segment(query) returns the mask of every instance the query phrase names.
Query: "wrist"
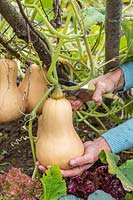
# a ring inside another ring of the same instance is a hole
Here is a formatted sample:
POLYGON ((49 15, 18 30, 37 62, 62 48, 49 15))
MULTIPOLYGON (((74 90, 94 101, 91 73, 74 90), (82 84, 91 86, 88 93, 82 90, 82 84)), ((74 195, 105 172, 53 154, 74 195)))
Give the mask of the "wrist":
POLYGON ((124 74, 122 69, 117 69, 119 70, 116 70, 112 72, 111 73, 110 77, 114 83, 114 90, 120 90, 124 85, 124 74))
POLYGON ((102 137, 99 138, 94 140, 96 146, 97 146, 99 153, 100 154, 102 150, 104 150, 110 152, 111 152, 111 149, 109 145, 106 140, 102 137))

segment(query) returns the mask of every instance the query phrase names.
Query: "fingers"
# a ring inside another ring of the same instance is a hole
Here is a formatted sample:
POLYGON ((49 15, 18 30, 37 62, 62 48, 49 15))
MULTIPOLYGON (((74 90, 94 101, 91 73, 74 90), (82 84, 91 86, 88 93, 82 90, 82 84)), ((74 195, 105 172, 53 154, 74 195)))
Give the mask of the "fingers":
POLYGON ((76 110, 82 109, 81 108, 83 104, 83 102, 79 99, 75 99, 77 100, 69 100, 71 104, 73 109, 76 110))
POLYGON ((80 175, 84 172, 83 171, 91 167, 94 163, 90 163, 92 164, 87 164, 80 166, 78 166, 69 170, 61 170, 61 172, 64 177, 68 177, 80 175))
POLYGON ((45 173, 46 169, 50 168, 50 166, 46 166, 48 167, 41 165, 37 160, 36 165, 43 173, 44 171, 45 173))
POLYGON ((95 91, 92 97, 92 101, 93 99, 97 105, 101 105, 102 103, 102 97, 105 92, 104 85, 103 83, 99 83, 101 84, 97 84, 99 85, 97 86, 95 91))
MULTIPOLYGON (((84 164, 91 163, 92 163, 96 161, 96 157, 94 156, 95 154, 95 149, 91 148, 91 153, 85 152, 85 155, 81 156, 83 157, 78 157, 72 160, 70 160, 70 164, 72 167, 86 165, 84 164)), ((89 149, 85 150, 88 151, 88 150, 89 149)))

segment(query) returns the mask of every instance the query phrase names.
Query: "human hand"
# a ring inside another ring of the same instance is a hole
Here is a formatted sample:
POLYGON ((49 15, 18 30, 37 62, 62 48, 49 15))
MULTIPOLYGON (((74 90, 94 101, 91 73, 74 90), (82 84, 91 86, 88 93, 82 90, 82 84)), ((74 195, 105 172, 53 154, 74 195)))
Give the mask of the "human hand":
POLYGON ((82 107, 83 103, 84 103, 92 99, 93 92, 92 94, 92 92, 88 93, 88 91, 84 90, 80 92, 76 97, 76 99, 69 99, 69 103, 70 102, 73 109, 74 110, 80 110, 82 107))
POLYGON ((110 72, 104 75, 98 77, 90 81, 88 84, 94 84, 96 89, 95 90, 94 94, 93 92, 92 100, 94 100, 97 105, 101 105, 102 103, 102 98, 103 94, 115 91, 116 90, 117 90, 121 89, 124 84, 124 75, 122 70, 121 69, 117 69, 119 70, 116 70, 112 72, 110 72))
POLYGON ((79 110, 82 106, 83 103, 88 101, 91 100, 96 101, 94 102, 98 105, 101 105, 102 103, 102 98, 103 94, 107 93, 112 92, 115 90, 117 90, 121 89, 124 84, 124 75, 122 70, 120 69, 119 69, 112 72, 110 72, 104 75, 98 77, 88 82, 90 83, 87 84, 94 84, 96 89, 95 90, 93 94, 92 93, 90 94, 87 92, 83 92, 77 96, 77 98, 73 100, 74 99, 70 100, 71 105, 74 110, 79 110))
POLYGON ((91 167, 99 158, 99 156, 102 150, 107 150, 105 151, 111 152, 111 150, 108 144, 105 140, 105 139, 101 137, 93 141, 88 141, 84 143, 84 145, 85 151, 83 156, 75 158, 71 160, 70 159, 70 164, 72 168, 68 170, 61 170, 64 177, 67 177, 74 176, 82 174, 83 171, 91 167))
MULTIPOLYGON (((72 168, 68 170, 65 170, 61 169, 61 172, 64 177, 67 177, 74 176, 82 174, 83 171, 91 167, 98 159, 101 151, 104 150, 108 151, 110 152, 111 150, 108 144, 105 140, 105 139, 101 137, 93 141, 88 141, 84 143, 84 145, 85 151, 83 156, 75 158, 71 160, 70 161, 70 165, 72 168)), ((44 171, 52 166, 48 165, 50 166, 43 166, 38 162, 37 161, 36 166, 42 171, 44 171)))

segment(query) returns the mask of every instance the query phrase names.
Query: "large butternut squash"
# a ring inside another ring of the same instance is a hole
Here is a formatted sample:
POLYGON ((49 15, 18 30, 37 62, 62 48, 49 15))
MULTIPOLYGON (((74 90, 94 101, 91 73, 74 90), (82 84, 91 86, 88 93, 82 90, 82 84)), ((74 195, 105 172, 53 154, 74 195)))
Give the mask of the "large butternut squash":
MULTIPOLYGON (((32 111, 41 98, 45 92, 47 87, 44 78, 43 79, 42 74, 41 70, 43 70, 37 66, 39 65, 33 64, 32 64, 30 69, 29 67, 27 70, 25 76, 22 82, 19 87, 21 94, 25 96, 26 110, 27 113, 33 112, 32 111), (31 69, 31 73, 30 71, 31 69)), ((41 113, 42 111, 42 106, 40 106, 37 113, 41 113)))
POLYGON ((15 61, 7 59, 0 59, 0 122, 4 122, 11 121, 15 120, 21 117, 23 112, 25 111, 25 108, 22 99, 23 97, 20 92, 16 85, 17 73, 17 66, 15 61))
POLYGON ((38 131, 37 133, 38 137, 36 145, 36 155, 38 160, 41 164, 45 166, 54 164, 58 164, 59 165, 61 169, 69 169, 70 167, 69 163, 70 159, 83 155, 84 151, 84 149, 83 144, 75 130, 73 125, 72 116, 72 110, 71 105, 69 101, 63 97, 59 99, 48 98, 44 104, 43 109, 42 115, 39 120, 38 123, 38 131))

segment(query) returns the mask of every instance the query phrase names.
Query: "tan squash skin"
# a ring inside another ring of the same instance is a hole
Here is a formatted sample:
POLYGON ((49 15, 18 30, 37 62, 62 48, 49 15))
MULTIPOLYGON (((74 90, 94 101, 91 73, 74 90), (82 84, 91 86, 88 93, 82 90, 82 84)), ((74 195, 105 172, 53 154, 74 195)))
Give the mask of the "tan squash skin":
POLYGON ((22 99, 23 98, 16 84, 17 74, 17 66, 15 61, 7 59, 0 59, 0 122, 6 122, 15 120, 21 117, 22 116, 22 112, 26 111, 25 110, 22 99))
MULTIPOLYGON (((41 70, 36 64, 32 64, 31 67, 31 75, 30 73, 30 69, 28 68, 25 76, 21 84, 20 83, 19 89, 22 95, 24 95, 24 93, 28 91, 28 86, 29 74, 30 76, 30 83, 29 87, 28 102, 27 102, 25 98, 26 106, 26 111, 27 113, 31 113, 34 108, 44 94, 47 88, 46 84, 41 74, 41 70)), ((38 113, 40 114, 42 111, 42 105, 38 110, 37 114, 38 113)), ((26 95, 25 96, 26 98, 26 95)))
POLYGON ((41 164, 45 166, 54 164, 58 164, 59 165, 61 169, 69 169, 70 167, 69 163, 70 159, 83 155, 84 151, 84 147, 82 142, 76 132, 73 126, 72 117, 72 110, 71 105, 68 100, 64 98, 57 100, 50 98, 49 97, 44 104, 43 108, 43 112, 41 118, 38 122, 38 139, 36 145, 36 155, 38 160, 41 164))

